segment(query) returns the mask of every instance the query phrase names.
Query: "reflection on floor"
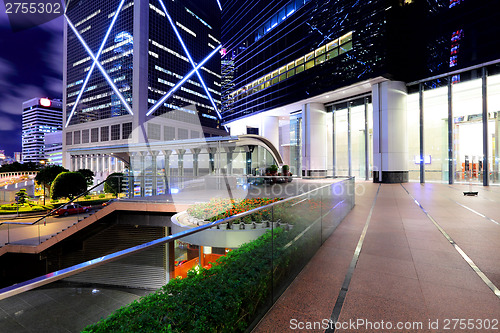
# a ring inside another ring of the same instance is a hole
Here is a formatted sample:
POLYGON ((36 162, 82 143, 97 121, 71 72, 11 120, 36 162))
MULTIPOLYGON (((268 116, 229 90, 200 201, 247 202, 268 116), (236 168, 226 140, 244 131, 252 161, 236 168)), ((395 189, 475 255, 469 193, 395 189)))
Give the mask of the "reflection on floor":
POLYGON ((469 190, 469 185, 424 184, 414 183, 381 185, 377 196, 378 185, 370 183, 357 183, 356 205, 260 323, 254 332, 288 332, 294 329, 310 332, 324 332, 333 313, 337 310, 339 315, 335 332, 386 332, 391 331, 417 332, 444 331, 446 321, 455 318, 474 321, 473 328, 466 330, 451 327, 451 331, 483 332, 479 324, 500 325, 500 291, 496 296, 495 291, 500 285, 500 187, 472 186, 472 190, 480 192, 478 197, 464 197, 463 192, 469 190), (350 281, 346 278, 365 225, 368 226, 350 281), (382 321, 396 325, 398 322, 409 325, 402 329, 391 330, 379 328, 382 321), (366 325, 348 326, 344 324, 359 320, 366 325), (448 235, 464 253, 460 252, 443 234, 448 235), (339 298, 347 284, 346 300, 339 298), (484 276, 473 270, 471 261, 484 276), (315 329, 305 330, 308 326, 315 329))
POLYGON ((19 333, 34 333, 79 332, 88 325, 94 323, 107 316, 117 309, 132 302, 140 297, 149 293, 151 291, 132 289, 82 287, 65 283, 55 283, 49 288, 40 288, 0 301, 0 332, 19 333))

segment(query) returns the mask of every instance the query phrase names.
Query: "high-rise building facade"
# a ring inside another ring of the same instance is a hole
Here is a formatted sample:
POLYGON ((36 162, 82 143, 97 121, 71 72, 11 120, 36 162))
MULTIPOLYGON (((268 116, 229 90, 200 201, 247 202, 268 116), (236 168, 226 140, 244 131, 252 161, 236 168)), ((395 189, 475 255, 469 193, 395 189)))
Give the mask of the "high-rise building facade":
POLYGON ((62 124, 63 120, 62 113, 62 100, 43 98, 34 98, 27 101, 23 102, 22 127, 22 154, 23 162, 39 162, 45 159, 45 135, 51 133, 62 130, 62 124))
POLYGON ((125 168, 123 161, 102 153, 94 154, 91 149, 106 146, 123 146, 126 154, 126 146, 130 144, 178 140, 224 135, 226 131, 220 124, 221 89, 220 60, 220 9, 216 1, 165 1, 161 0, 141 1, 122 0, 108 1, 70 0, 67 7, 67 25, 65 31, 64 87, 65 126, 63 136, 65 166, 71 168, 87 167, 104 176, 110 171, 119 171, 125 168))
POLYGON ((62 165, 62 131, 56 131, 58 132, 48 133, 45 136, 45 145, 44 149, 45 157, 46 164, 51 164, 62 165))
POLYGON ((222 40, 226 55, 222 61, 231 64, 223 78, 223 118, 232 135, 247 133, 259 133, 274 143, 295 174, 310 175, 350 176, 386 182, 415 180, 449 182, 473 181, 494 183, 499 181, 498 137, 500 132, 495 124, 500 107, 498 79, 500 54, 494 46, 498 33, 499 5, 497 1, 489 0, 483 2, 440 0, 422 1, 418 0, 324 1, 315 0, 249 1, 231 0, 223 3, 222 40))

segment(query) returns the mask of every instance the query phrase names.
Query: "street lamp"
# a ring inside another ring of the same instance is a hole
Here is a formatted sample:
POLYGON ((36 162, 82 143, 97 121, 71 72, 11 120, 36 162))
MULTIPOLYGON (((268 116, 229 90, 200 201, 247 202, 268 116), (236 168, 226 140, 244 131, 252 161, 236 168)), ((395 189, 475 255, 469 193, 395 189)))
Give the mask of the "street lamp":
MULTIPOLYGON (((43 191, 43 204, 45 207, 45 188, 46 184, 42 183, 43 191)), ((40 160, 40 162, 39 163, 43 165, 45 165, 46 161, 44 160, 40 160)))

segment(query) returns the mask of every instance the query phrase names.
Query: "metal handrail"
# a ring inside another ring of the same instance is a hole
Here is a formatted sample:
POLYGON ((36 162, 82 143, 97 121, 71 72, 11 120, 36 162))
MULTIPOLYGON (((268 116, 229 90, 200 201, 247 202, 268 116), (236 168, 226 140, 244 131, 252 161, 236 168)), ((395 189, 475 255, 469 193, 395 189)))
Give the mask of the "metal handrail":
POLYGON ((54 272, 11 286, 0 289, 0 300, 16 295, 59 280, 72 275, 83 272, 98 266, 129 256, 156 246, 170 242, 211 228, 255 213, 261 210, 268 209, 273 206, 291 201, 299 197, 304 196, 329 186, 347 181, 355 177, 350 177, 340 182, 324 185, 299 195, 285 199, 241 213, 181 232, 139 245, 91 260, 54 272))

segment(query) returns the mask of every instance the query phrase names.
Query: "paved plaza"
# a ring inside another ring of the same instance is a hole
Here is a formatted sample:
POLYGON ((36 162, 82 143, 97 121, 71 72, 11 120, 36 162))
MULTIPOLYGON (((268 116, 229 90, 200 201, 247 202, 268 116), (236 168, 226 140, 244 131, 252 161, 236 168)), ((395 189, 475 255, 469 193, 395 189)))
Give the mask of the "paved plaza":
POLYGON ((500 187, 473 187, 473 191, 479 191, 478 197, 464 197, 462 192, 470 190, 468 186, 426 183, 388 184, 358 183, 355 207, 321 248, 256 328, 254 332, 324 332, 332 315, 338 317, 337 332, 491 332, 494 325, 499 330, 500 308, 500 293, 494 288, 500 286, 500 187), (394 325, 401 323, 408 326, 402 329, 389 329, 388 322, 394 325), (361 325, 353 327, 347 324, 359 321, 361 325), (469 328, 459 329, 463 323, 470 324, 469 328), (355 256, 355 250, 361 246, 359 257, 355 256), (487 324, 491 330, 484 330, 487 324), (340 324, 348 329, 341 329, 340 324))

